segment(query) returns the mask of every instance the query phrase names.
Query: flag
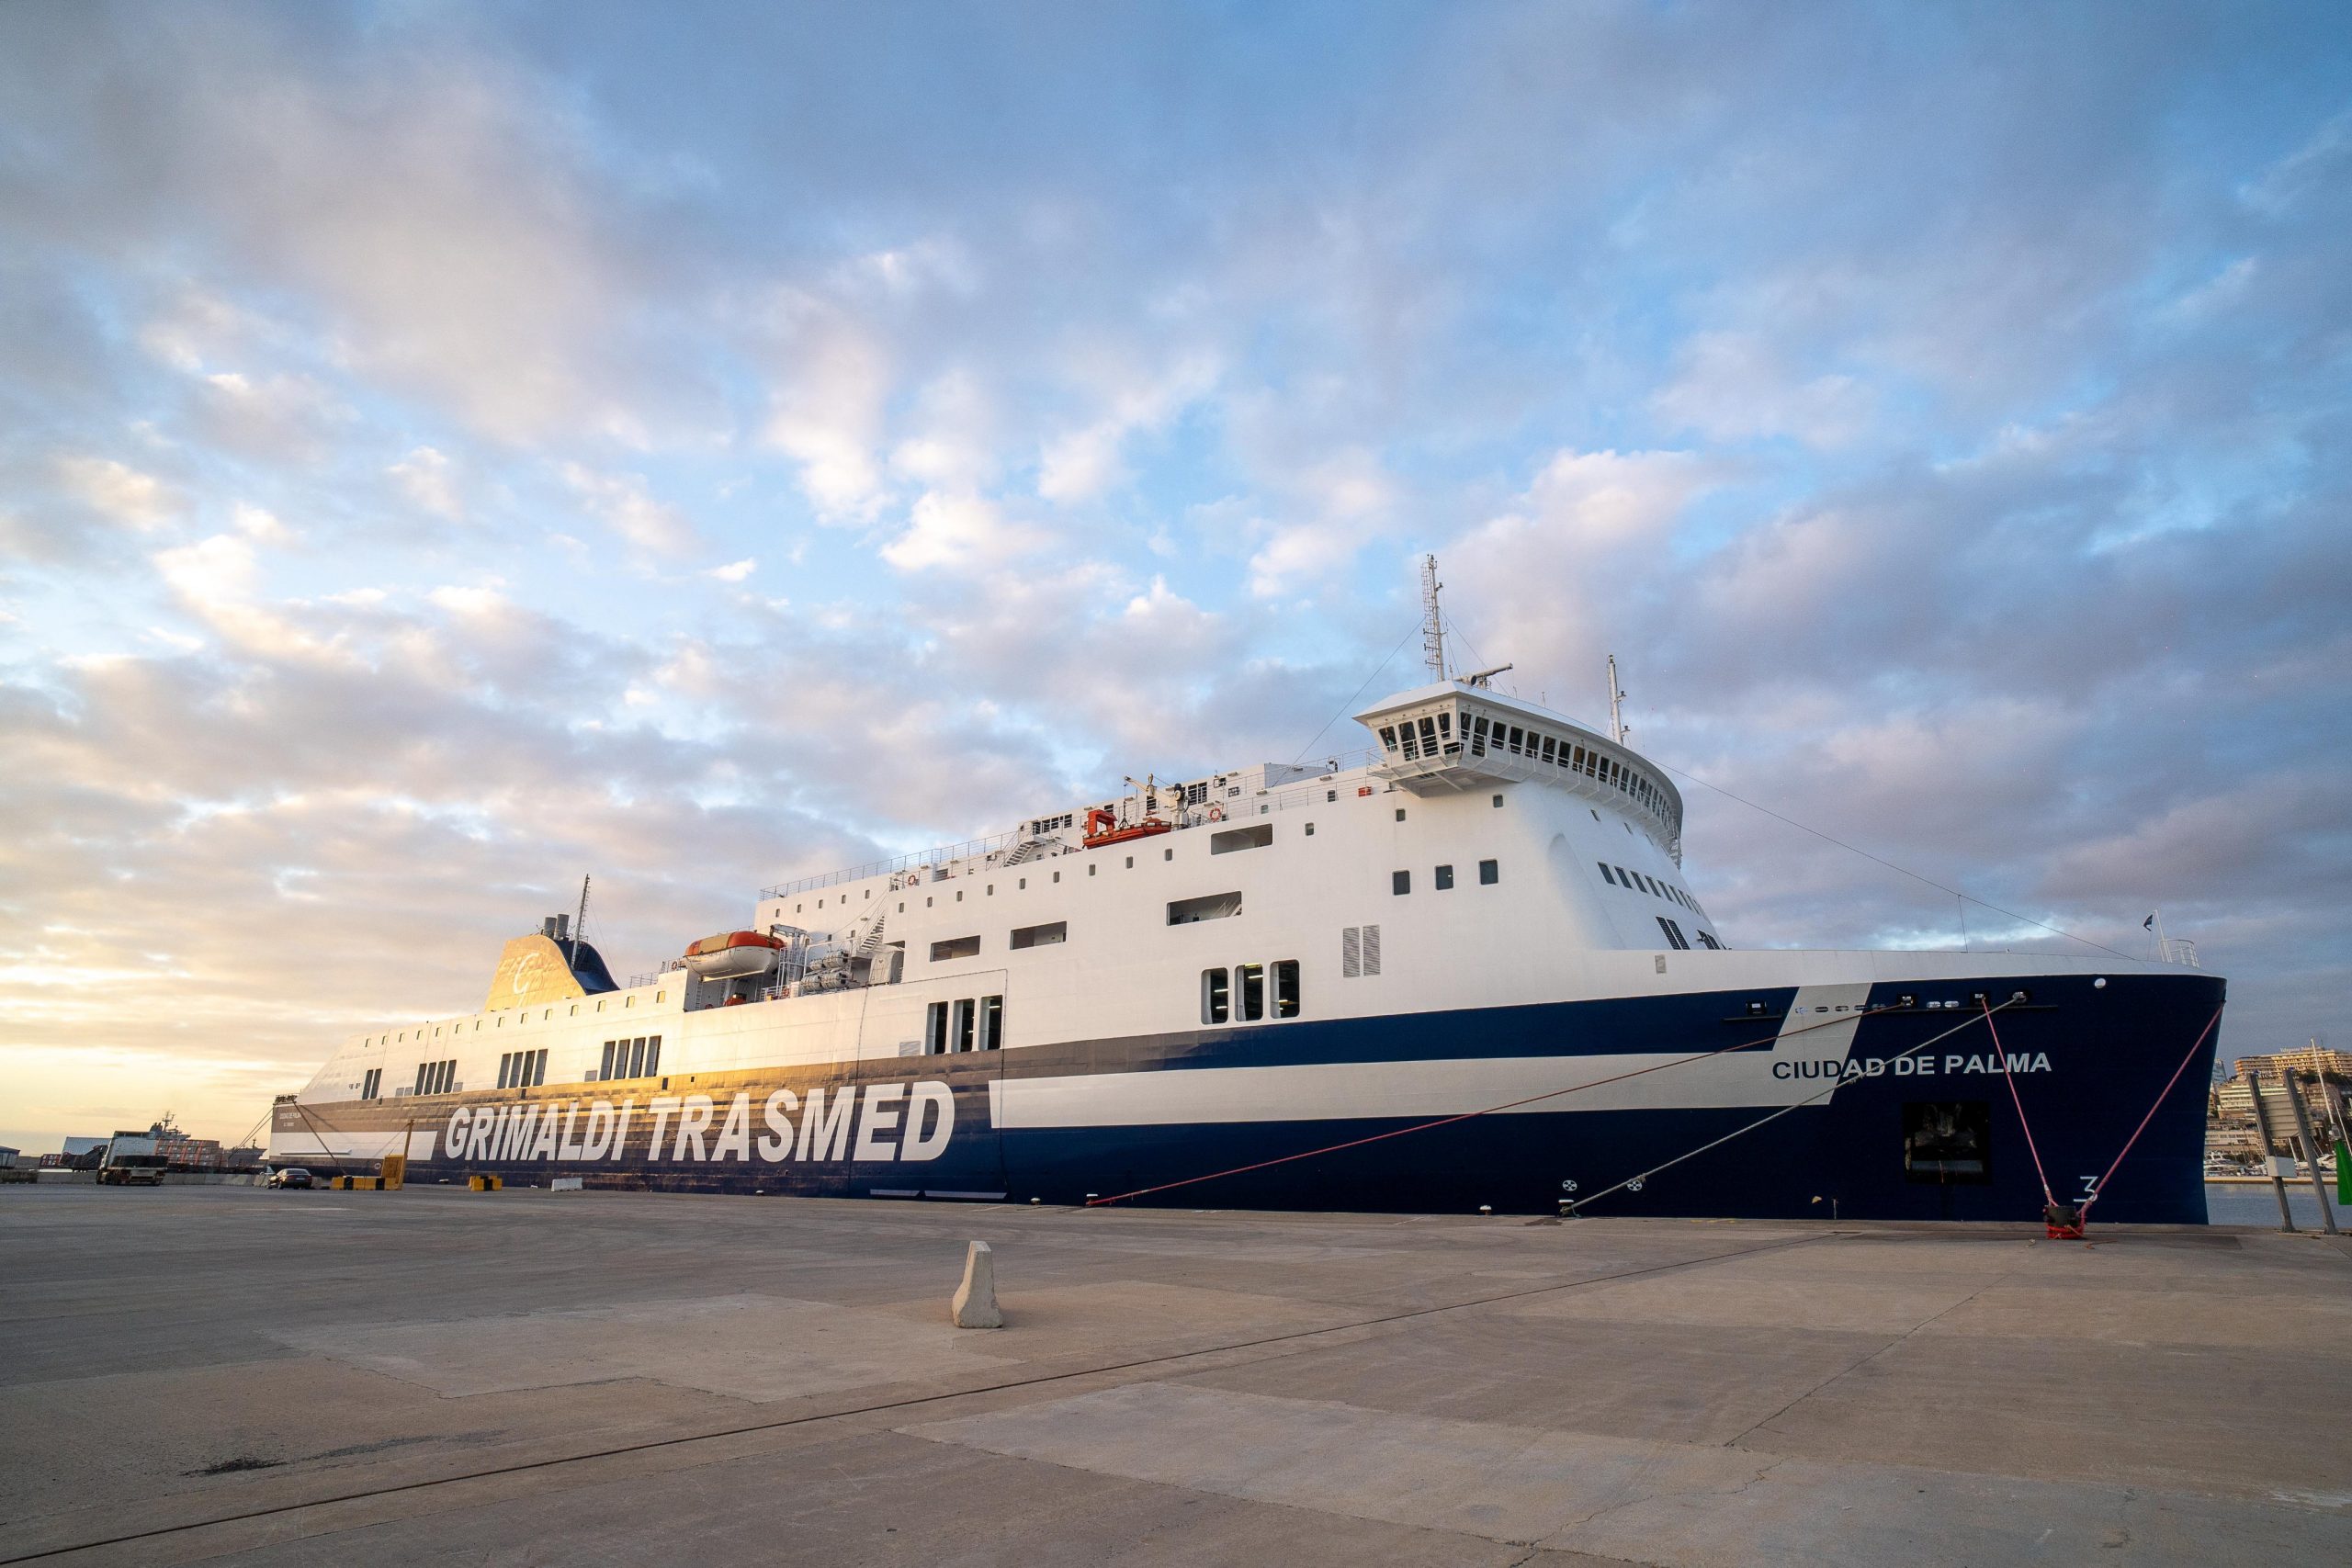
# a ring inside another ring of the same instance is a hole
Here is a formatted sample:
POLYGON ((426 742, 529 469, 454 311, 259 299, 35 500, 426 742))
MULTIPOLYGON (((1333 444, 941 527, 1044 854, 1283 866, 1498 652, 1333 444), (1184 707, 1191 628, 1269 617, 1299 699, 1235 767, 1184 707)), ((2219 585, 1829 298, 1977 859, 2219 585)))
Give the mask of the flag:
POLYGON ((2143 929, 2152 931, 2155 916, 2153 913, 2143 920, 2143 929))

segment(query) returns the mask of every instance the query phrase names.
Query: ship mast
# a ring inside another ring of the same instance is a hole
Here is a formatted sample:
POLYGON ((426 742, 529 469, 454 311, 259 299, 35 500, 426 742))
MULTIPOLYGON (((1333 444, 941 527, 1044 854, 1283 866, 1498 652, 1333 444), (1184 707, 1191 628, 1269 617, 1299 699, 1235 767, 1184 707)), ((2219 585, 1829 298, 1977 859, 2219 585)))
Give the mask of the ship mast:
POLYGON ((1612 652, 1608 657, 1608 681, 1611 737, 1618 745, 1625 744, 1627 731, 1622 720, 1621 704, 1626 694, 1620 689, 1617 662, 1612 652))
POLYGON ((572 930, 572 937, 568 962, 576 971, 578 949, 583 934, 585 910, 589 897, 590 876, 583 875, 582 890, 576 917, 572 930))
POLYGON ((1447 681, 1439 595, 1442 585, 1437 577, 1437 563, 1433 554, 1425 555, 1421 573, 1422 590, 1424 656, 1433 683, 1443 683, 1447 681))

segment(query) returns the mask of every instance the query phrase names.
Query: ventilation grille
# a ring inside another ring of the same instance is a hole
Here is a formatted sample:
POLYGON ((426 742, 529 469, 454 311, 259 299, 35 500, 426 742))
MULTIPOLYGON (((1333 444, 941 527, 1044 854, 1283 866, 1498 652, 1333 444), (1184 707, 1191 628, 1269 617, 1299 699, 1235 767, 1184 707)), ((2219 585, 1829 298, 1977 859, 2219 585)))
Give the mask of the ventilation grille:
POLYGON ((1342 930, 1342 974, 1344 978, 1359 977, 1362 974, 1361 958, 1360 928, 1349 927, 1342 930))
POLYGON ((1380 925, 1368 923, 1363 928, 1362 943, 1362 957, 1363 974, 1368 977, 1381 975, 1381 961, 1380 925))

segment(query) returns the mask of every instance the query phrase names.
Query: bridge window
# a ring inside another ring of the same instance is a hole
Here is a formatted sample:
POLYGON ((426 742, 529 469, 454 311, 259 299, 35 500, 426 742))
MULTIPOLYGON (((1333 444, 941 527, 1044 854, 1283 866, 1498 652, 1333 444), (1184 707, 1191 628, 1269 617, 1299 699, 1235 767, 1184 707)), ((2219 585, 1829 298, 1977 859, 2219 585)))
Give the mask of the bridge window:
POLYGON ((1553 764, 1555 760, 1555 738, 1546 735, 1542 738, 1541 761, 1546 764, 1553 764))
POLYGON ((1237 965, 1235 972, 1238 1018, 1242 1021, 1257 1021, 1262 1018, 1264 1010, 1264 980, 1263 966, 1254 964, 1237 965))
POLYGON ((1470 746, 1473 756, 1482 756, 1486 754, 1487 735, 1487 721, 1484 716, 1472 717, 1469 726, 1470 746))
POLYGON ((1419 721, 1423 750, 1426 756, 1435 757, 1440 754, 1441 747, 1433 718, 1430 716, 1421 716, 1419 721))
POLYGON ((1011 934, 1010 945, 1014 951, 1061 943, 1067 940, 1067 923, 1062 920, 1013 930, 1011 934))
POLYGON ((1292 1019, 1299 1016, 1301 1010, 1300 965, 1297 961, 1278 961, 1272 965, 1274 992, 1274 1016, 1278 1019, 1292 1019))
POLYGON ((981 940, 977 934, 932 942, 930 952, 931 962, 937 963, 978 956, 981 940))

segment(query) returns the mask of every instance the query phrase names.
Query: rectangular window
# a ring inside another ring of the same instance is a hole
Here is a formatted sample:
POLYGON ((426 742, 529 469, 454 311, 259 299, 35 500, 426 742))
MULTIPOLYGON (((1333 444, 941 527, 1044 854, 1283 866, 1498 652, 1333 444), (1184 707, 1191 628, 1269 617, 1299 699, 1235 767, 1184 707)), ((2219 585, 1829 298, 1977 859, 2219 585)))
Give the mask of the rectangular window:
POLYGON ((1435 890, 1451 890, 1454 885, 1453 869, 1451 864, 1442 864, 1434 867, 1433 883, 1435 890))
POLYGON ((1409 872, 1406 870, 1396 870, 1392 873, 1392 894, 1396 896, 1409 895, 1410 886, 1409 872))
POLYGON ((644 1073, 647 1077, 657 1075, 659 1071, 659 1056, 662 1041, 660 1036, 654 1036, 648 1039, 644 1073))
POLYGON ((1208 1025, 1218 1025, 1227 1022, 1229 1009, 1229 978, 1227 970, 1220 967, 1204 970, 1202 976, 1202 1022, 1208 1025))
POLYGON ((982 998, 980 1001, 979 1048, 985 1051, 1001 1049, 1002 1045, 1002 996, 996 995, 982 998))
POLYGON ((1555 758, 1555 738, 1546 735, 1542 738, 1542 745, 1540 761, 1546 764, 1554 764, 1555 758))
POLYGON ((925 1042, 926 1054, 938 1055, 946 1053, 948 1042, 947 1026, 947 1004, 943 1001, 935 1001, 929 1004, 927 1010, 925 1042))
POLYGON ((511 1054, 502 1054, 495 1085, 497 1089, 503 1089, 509 1087, 509 1083, 512 1057, 511 1054))
POLYGON ((1476 756, 1485 756, 1487 733, 1487 720, 1483 717, 1473 717, 1469 726, 1471 753, 1476 756))
POLYGON ((1394 726, 1382 726, 1379 732, 1384 749, 1392 753, 1397 751, 1397 739, 1394 726))
POLYGON ((1167 922, 1170 926, 1236 917, 1242 910, 1242 895, 1239 890, 1169 902, 1167 922))
POLYGON ((1012 950, 1023 950, 1040 946, 1062 943, 1067 940, 1067 925, 1063 920, 1023 928, 1014 929, 1011 933, 1010 945, 1012 950))
POLYGON ((1657 920, 1671 947, 1677 950, 1687 950, 1690 944, 1675 921, 1660 915, 1657 920))
POLYGON ((972 998, 956 1000, 952 1005, 952 1051, 956 1054, 968 1054, 974 1049, 976 1032, 976 1008, 972 998))
POLYGON ((614 1069, 615 1043, 611 1041, 603 1042, 601 1058, 598 1075, 600 1080, 610 1080, 616 1076, 614 1069))
POLYGON ((1990 1181, 1989 1158, 1991 1119, 1989 1101, 1958 1101, 1954 1102, 1908 1102, 1903 1108, 1904 1163, 1906 1181, 1926 1184, 1984 1184, 1990 1181))
POLYGON ((978 953, 980 940, 978 934, 932 942, 931 947, 931 961, 935 963, 972 957, 978 953))
POLYGON ((1612 874, 1610 866, 1605 863, 1596 863, 1600 867, 1605 882, 1611 886, 1616 886, 1616 880, 1612 874))
POLYGON ((1479 883, 1483 886, 1496 886, 1498 882, 1498 861, 1492 859, 1479 861, 1479 883))
POLYGON ((1633 874, 1621 865, 1615 867, 1620 885, 1629 889, 1634 889, 1637 886, 1633 874))
POLYGON ((1696 933, 1701 943, 1711 950, 1721 950, 1722 944, 1711 934, 1703 930, 1699 930, 1696 933))
POLYGON ((1237 965, 1235 973, 1238 1019, 1242 1021, 1257 1021, 1262 1018, 1264 1008, 1264 977, 1262 965, 1254 964, 1237 965))
POLYGON ((1430 716, 1423 716, 1418 720, 1424 754, 1432 758, 1440 755, 1440 745, 1433 718, 1430 716))
POLYGON ((532 1081, 535 1086, 544 1086, 546 1081, 548 1050, 543 1047, 535 1053, 536 1059, 532 1081))
POLYGON ((1272 840, 1272 829, 1271 823, 1261 823, 1212 833, 1209 852, 1215 855, 1270 846, 1272 840))
POLYGON ((1297 961, 1278 961, 1272 965, 1274 996, 1274 1016, 1278 1019, 1293 1019, 1300 1016, 1301 1005, 1300 966, 1297 961))

